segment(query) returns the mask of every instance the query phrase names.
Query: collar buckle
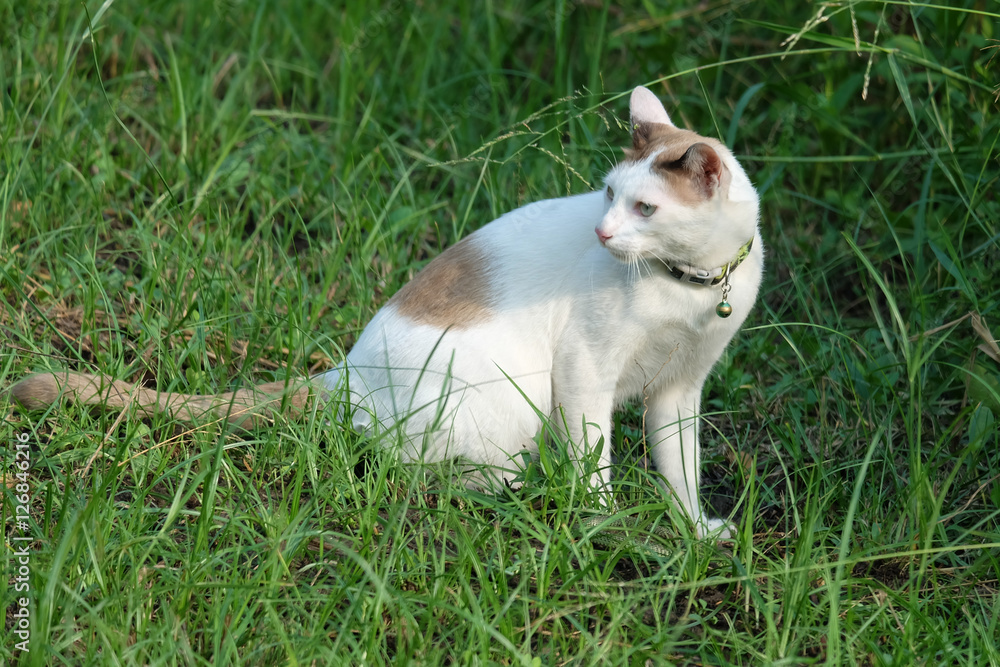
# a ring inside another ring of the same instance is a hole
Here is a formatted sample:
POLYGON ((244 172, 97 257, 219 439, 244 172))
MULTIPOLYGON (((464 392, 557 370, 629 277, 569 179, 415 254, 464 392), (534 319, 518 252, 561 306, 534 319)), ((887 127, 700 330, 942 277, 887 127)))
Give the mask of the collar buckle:
POLYGON ((716 310, 719 317, 726 318, 732 313, 732 308, 727 300, 730 289, 730 275, 749 255, 753 245, 754 237, 752 237, 740 247, 735 258, 725 265, 709 270, 699 269, 682 265, 672 266, 661 260, 670 275, 680 282, 710 287, 723 283, 722 302, 718 305, 716 310))

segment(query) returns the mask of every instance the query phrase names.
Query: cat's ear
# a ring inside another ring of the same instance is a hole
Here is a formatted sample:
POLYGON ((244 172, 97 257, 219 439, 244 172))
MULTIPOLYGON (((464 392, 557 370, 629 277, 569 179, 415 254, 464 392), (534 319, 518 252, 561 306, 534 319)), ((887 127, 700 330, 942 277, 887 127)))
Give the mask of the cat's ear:
POLYGON ((654 168, 665 171, 684 173, 689 177, 698 190, 706 199, 711 199, 719 190, 727 194, 731 178, 731 174, 717 151, 705 143, 699 142, 690 146, 680 158, 675 160, 669 160, 662 156, 654 163, 654 168))
POLYGON ((630 100, 630 113, 631 123, 633 130, 638 125, 649 123, 659 123, 674 126, 659 99, 647 88, 640 86, 633 90, 630 100))

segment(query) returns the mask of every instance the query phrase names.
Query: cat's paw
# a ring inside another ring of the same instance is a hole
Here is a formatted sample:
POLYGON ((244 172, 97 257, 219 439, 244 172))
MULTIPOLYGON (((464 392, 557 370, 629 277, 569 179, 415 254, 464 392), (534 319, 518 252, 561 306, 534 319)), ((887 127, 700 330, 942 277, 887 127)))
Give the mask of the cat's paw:
POLYGON ((698 528, 699 537, 707 539, 724 540, 731 539, 733 533, 734 527, 731 523, 722 519, 703 517, 699 523, 698 528))

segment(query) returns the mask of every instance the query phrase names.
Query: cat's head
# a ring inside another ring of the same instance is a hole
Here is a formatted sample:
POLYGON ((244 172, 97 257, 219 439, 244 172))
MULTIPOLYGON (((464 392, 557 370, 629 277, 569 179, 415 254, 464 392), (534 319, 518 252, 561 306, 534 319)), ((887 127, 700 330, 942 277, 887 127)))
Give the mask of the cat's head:
POLYGON ((625 150, 625 159, 608 174, 605 181, 605 216, 595 231, 602 244, 617 258, 626 262, 658 258, 693 266, 713 267, 726 263, 755 232, 758 212, 757 194, 731 152, 720 142, 674 126, 660 101, 647 88, 639 87, 632 92, 630 104, 632 147, 625 150))

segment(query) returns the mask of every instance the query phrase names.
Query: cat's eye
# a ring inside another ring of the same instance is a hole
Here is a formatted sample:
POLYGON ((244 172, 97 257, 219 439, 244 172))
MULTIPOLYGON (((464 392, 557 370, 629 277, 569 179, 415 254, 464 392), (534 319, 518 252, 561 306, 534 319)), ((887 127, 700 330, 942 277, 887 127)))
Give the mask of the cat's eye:
POLYGON ((608 200, 613 200, 614 198, 614 192, 613 190, 609 185, 606 192, 608 200))
POLYGON ((643 202, 638 202, 637 207, 641 215, 645 217, 650 217, 657 210, 657 206, 643 202))

